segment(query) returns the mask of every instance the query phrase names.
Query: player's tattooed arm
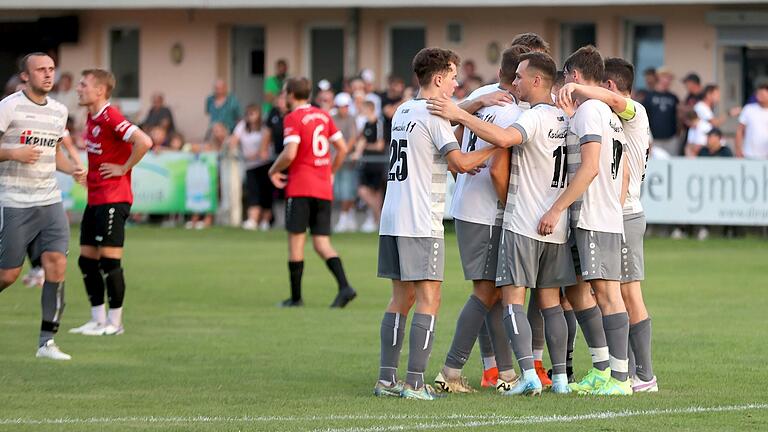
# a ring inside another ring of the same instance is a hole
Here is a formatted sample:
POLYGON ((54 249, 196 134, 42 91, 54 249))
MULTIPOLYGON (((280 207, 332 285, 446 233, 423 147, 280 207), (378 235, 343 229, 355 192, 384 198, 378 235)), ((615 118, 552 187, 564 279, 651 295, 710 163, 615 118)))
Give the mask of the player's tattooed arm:
POLYGON ((489 166, 491 179, 498 198, 502 205, 506 205, 506 201, 508 192, 510 172, 510 165, 511 149, 497 149, 489 162, 489 166))
POLYGON ((287 175, 283 173, 291 164, 295 158, 298 150, 298 142, 289 142, 284 145, 284 148, 270 168, 268 172, 271 181, 277 189, 283 189, 287 183, 287 175))
POLYGON ((552 233, 559 220, 562 213, 585 192, 599 172, 599 166, 600 142, 587 142, 581 145, 581 153, 582 161, 573 178, 565 190, 546 213, 541 217, 537 230, 540 235, 548 235, 552 233))
POLYGON ((520 144, 523 140, 523 136, 517 129, 510 127, 505 129, 491 123, 486 122, 463 110, 447 97, 431 98, 427 104, 428 109, 432 114, 437 115, 451 121, 456 121, 473 131, 478 137, 495 146, 505 148, 520 144))
POLYGON ((133 145, 131 154, 126 162, 122 165, 118 164, 104 163, 100 165, 98 169, 104 179, 108 178, 123 176, 135 166, 144 156, 148 152, 152 146, 152 141, 148 135, 140 129, 137 128, 128 139, 133 145))
POLYGON ((558 104, 562 101, 567 104, 576 102, 576 99, 586 100, 591 99, 600 100, 609 106, 611 110, 618 114, 624 114, 630 118, 621 117, 625 120, 631 120, 634 116, 634 110, 631 110, 631 113, 626 113, 630 100, 621 95, 602 87, 581 85, 574 83, 568 83, 562 87, 557 96, 558 104))

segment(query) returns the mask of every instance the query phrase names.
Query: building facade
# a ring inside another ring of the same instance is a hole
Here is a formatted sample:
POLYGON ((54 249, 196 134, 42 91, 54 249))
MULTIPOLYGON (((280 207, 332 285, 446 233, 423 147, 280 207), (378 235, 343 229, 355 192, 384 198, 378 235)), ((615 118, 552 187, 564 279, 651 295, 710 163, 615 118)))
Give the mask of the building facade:
MULTIPOLYGON (((768 75, 768 5, 758 2, 623 1, 565 0, 546 3, 526 0, 424 1, 416 8, 404 0, 325 0, 246 1, 242 0, 112 0, 108 2, 88 0, 41 0, 35 3, 39 10, 29 10, 27 2, 8 0, 0 4, 2 79, 13 73, 13 59, 30 50, 46 50, 57 56, 59 69, 78 75, 83 68, 97 67, 110 68, 119 79, 115 97, 126 112, 141 116, 147 109, 152 92, 162 91, 176 118, 177 126, 191 140, 201 139, 207 126, 203 103, 217 77, 223 78, 244 105, 261 101, 263 79, 273 73, 276 60, 286 59, 291 74, 337 82, 366 68, 373 70, 378 86, 383 87, 389 74, 408 75, 412 55, 424 46, 440 46, 455 50, 464 59, 473 59, 480 75, 490 80, 496 75, 500 53, 516 33, 531 31, 541 34, 551 43, 554 58, 560 63, 573 49, 592 42, 607 56, 622 56, 635 63, 638 73, 637 86, 643 87, 641 71, 647 67, 667 66, 680 78, 691 71, 700 74, 703 83, 720 83, 724 108, 743 104, 756 81, 768 75)), ((680 96, 685 92, 678 79, 675 89, 680 96)))

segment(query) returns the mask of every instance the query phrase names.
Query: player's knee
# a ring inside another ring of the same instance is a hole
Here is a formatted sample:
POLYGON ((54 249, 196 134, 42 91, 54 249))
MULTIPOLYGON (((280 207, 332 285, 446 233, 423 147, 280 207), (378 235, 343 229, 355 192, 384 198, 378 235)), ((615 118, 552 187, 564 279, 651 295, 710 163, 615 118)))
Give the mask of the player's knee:
POLYGON ((102 257, 98 262, 99 267, 103 272, 107 276, 112 273, 122 269, 121 264, 121 260, 117 259, 102 257))
POLYGON ((1 291, 13 284, 17 280, 20 273, 20 269, 11 269, 9 270, 4 270, 0 271, 0 291, 1 291))
POLYGON ((67 260, 65 254, 44 254, 42 261, 46 280, 55 282, 64 280, 65 277, 67 260))

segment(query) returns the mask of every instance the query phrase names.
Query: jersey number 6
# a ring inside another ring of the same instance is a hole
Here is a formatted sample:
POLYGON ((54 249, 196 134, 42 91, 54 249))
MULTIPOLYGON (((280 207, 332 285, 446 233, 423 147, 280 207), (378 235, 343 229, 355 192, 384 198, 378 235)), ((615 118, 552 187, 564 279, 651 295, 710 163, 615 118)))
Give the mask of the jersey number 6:
POLYGON ((324 125, 318 125, 315 129, 313 133, 312 146, 312 150, 315 157, 320 158, 325 156, 328 154, 330 146, 328 139, 325 135, 321 135, 324 130, 324 125))

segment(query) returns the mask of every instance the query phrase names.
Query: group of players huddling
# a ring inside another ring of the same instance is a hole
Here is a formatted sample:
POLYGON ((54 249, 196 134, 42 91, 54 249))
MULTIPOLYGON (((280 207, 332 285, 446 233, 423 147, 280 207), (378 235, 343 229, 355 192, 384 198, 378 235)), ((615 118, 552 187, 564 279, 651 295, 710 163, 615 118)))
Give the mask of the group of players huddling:
POLYGON ((399 106, 393 119, 390 164, 380 230, 378 276, 392 280, 392 296, 381 323, 380 373, 373 394, 431 401, 448 393, 474 393, 461 371, 479 334, 485 371, 483 385, 494 385, 503 395, 539 395, 546 386, 558 394, 626 395, 658 389, 651 362, 651 325, 642 299, 644 214, 639 199, 649 148, 648 118, 642 105, 631 100, 634 67, 622 58, 603 58, 595 47, 586 45, 569 56, 559 73, 546 44, 537 34, 520 34, 503 53, 498 83, 480 88, 458 106, 452 100, 460 59, 451 50, 426 47, 415 56, 412 66, 421 87, 416 98, 399 106), (465 279, 473 281, 473 293, 460 313, 451 347, 433 388, 425 383, 424 375, 432 347, 444 268, 443 218, 448 170, 455 175, 457 184, 450 211, 454 220, 465 279), (574 380, 571 362, 577 323, 589 348, 593 366, 579 382, 574 380), (409 356, 405 381, 397 378, 408 313, 415 306, 409 337, 409 356), (552 365, 549 377, 540 364, 545 340, 552 365), (533 290, 527 314, 523 307, 527 289, 533 290), (522 373, 513 370, 512 351, 522 373))
POLYGON ((72 175, 77 182, 86 184, 88 191, 87 202, 82 221, 79 264, 91 306, 91 319, 83 325, 69 332, 91 336, 119 335, 125 331, 122 322, 125 281, 121 262, 124 242, 124 229, 133 199, 131 187, 131 170, 152 146, 151 139, 108 102, 116 83, 113 74, 103 69, 90 69, 83 71, 77 90, 80 105, 88 110, 85 138, 90 169, 87 173, 77 157, 63 153, 60 142, 70 133, 66 130, 67 107, 47 96, 53 88, 56 68, 53 59, 43 52, 27 54, 20 62, 19 74, 24 84, 21 89, 0 101, 0 291, 12 285, 19 276, 26 255, 33 262, 41 262, 45 278, 41 295, 42 319, 37 357, 58 360, 70 360, 71 356, 60 349, 53 339, 58 330, 64 307, 64 283, 69 245, 69 225, 55 175, 56 170, 72 175), (105 305, 105 290, 109 309, 105 305))

